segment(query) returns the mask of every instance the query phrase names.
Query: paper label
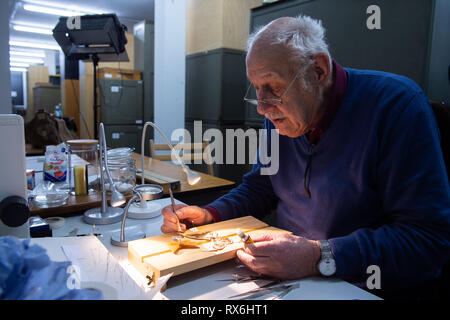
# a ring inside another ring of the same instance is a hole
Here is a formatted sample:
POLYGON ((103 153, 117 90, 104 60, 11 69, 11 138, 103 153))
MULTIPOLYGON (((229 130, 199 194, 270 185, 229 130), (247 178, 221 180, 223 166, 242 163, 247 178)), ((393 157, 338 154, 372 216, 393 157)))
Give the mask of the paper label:
POLYGON ((112 139, 120 139, 120 133, 112 133, 112 139))

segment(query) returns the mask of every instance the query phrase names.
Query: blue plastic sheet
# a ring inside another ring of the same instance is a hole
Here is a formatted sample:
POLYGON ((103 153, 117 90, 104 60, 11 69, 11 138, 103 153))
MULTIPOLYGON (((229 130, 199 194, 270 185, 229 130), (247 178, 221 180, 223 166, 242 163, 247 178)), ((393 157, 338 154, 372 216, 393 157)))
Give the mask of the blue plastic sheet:
POLYGON ((50 260, 45 249, 37 245, 30 245, 30 239, 20 240, 14 237, 7 236, 5 237, 0 237, 0 299, 17 300, 93 300, 104 299, 102 294, 99 290, 83 289, 73 289, 69 284, 71 274, 67 272, 71 262, 55 262, 50 260))

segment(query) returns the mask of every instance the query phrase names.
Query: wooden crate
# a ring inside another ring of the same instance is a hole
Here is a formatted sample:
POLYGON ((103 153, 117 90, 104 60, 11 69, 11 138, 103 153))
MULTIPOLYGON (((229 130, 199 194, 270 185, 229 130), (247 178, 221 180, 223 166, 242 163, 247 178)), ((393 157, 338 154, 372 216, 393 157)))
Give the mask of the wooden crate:
POLYGON ((98 78, 113 79, 134 80, 142 80, 141 72, 138 70, 124 69, 114 68, 110 68, 104 67, 106 68, 99 68, 98 73, 98 78))
MULTIPOLYGON (((290 232, 272 227, 261 221, 251 216, 243 217, 197 227, 198 232, 216 232, 220 236, 228 238, 234 242, 219 251, 204 251, 200 248, 191 248, 181 249, 175 254, 169 244, 176 241, 172 238, 176 233, 164 234, 152 237, 129 242, 128 247, 128 260, 145 276, 150 276, 155 284, 158 278, 173 272, 173 275, 177 275, 211 265, 234 258, 237 250, 241 249, 244 245, 235 232, 238 228, 252 237, 271 232, 290 232)), ((201 246, 208 242, 204 240, 192 240, 201 246)))

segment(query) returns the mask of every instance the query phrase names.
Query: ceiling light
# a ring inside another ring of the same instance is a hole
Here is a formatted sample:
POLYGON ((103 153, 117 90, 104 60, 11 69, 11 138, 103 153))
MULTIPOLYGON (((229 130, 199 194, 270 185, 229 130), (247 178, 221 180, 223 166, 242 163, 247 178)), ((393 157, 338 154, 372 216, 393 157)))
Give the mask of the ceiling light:
POLYGON ((27 63, 14 62, 10 62, 10 66, 13 67, 28 67, 31 65, 27 63))
POLYGON ((10 56, 25 56, 32 57, 45 58, 45 54, 43 51, 37 52, 31 52, 18 51, 10 50, 9 52, 10 56))
POLYGON ((23 26, 32 27, 46 29, 53 29, 55 25, 51 24, 45 24, 33 22, 31 22, 28 20, 11 20, 10 23, 14 25, 18 25, 23 26))
POLYGON ((27 69, 26 68, 22 68, 12 67, 11 66, 10 71, 26 72, 27 72, 27 69))
POLYGON ((24 26, 14 25, 13 28, 14 30, 28 32, 35 33, 52 35, 52 30, 48 29, 39 28, 35 27, 24 26))
POLYGON ((77 16, 84 15, 84 13, 79 11, 68 10, 56 8, 47 7, 39 6, 28 4, 24 4, 23 8, 28 11, 30 11, 49 14, 61 16, 77 16))
POLYGON ((9 43, 10 46, 15 46, 26 47, 37 48, 55 50, 60 50, 60 47, 57 45, 41 43, 34 43, 22 41, 16 41, 10 40, 9 43))
POLYGON ((35 58, 26 58, 14 57, 10 57, 10 61, 17 62, 37 63, 44 63, 44 60, 35 58))

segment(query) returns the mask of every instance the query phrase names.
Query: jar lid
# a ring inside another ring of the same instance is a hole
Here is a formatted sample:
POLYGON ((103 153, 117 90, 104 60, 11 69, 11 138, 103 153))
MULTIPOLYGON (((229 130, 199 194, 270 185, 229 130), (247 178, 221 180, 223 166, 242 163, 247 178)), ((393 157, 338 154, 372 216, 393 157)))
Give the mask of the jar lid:
POLYGON ((108 159, 113 159, 118 158, 129 157, 134 150, 134 148, 129 148, 123 147, 125 148, 119 148, 111 149, 107 151, 108 159))
POLYGON ((89 145, 98 144, 98 140, 90 139, 76 139, 72 140, 68 140, 66 143, 70 145, 89 145))

